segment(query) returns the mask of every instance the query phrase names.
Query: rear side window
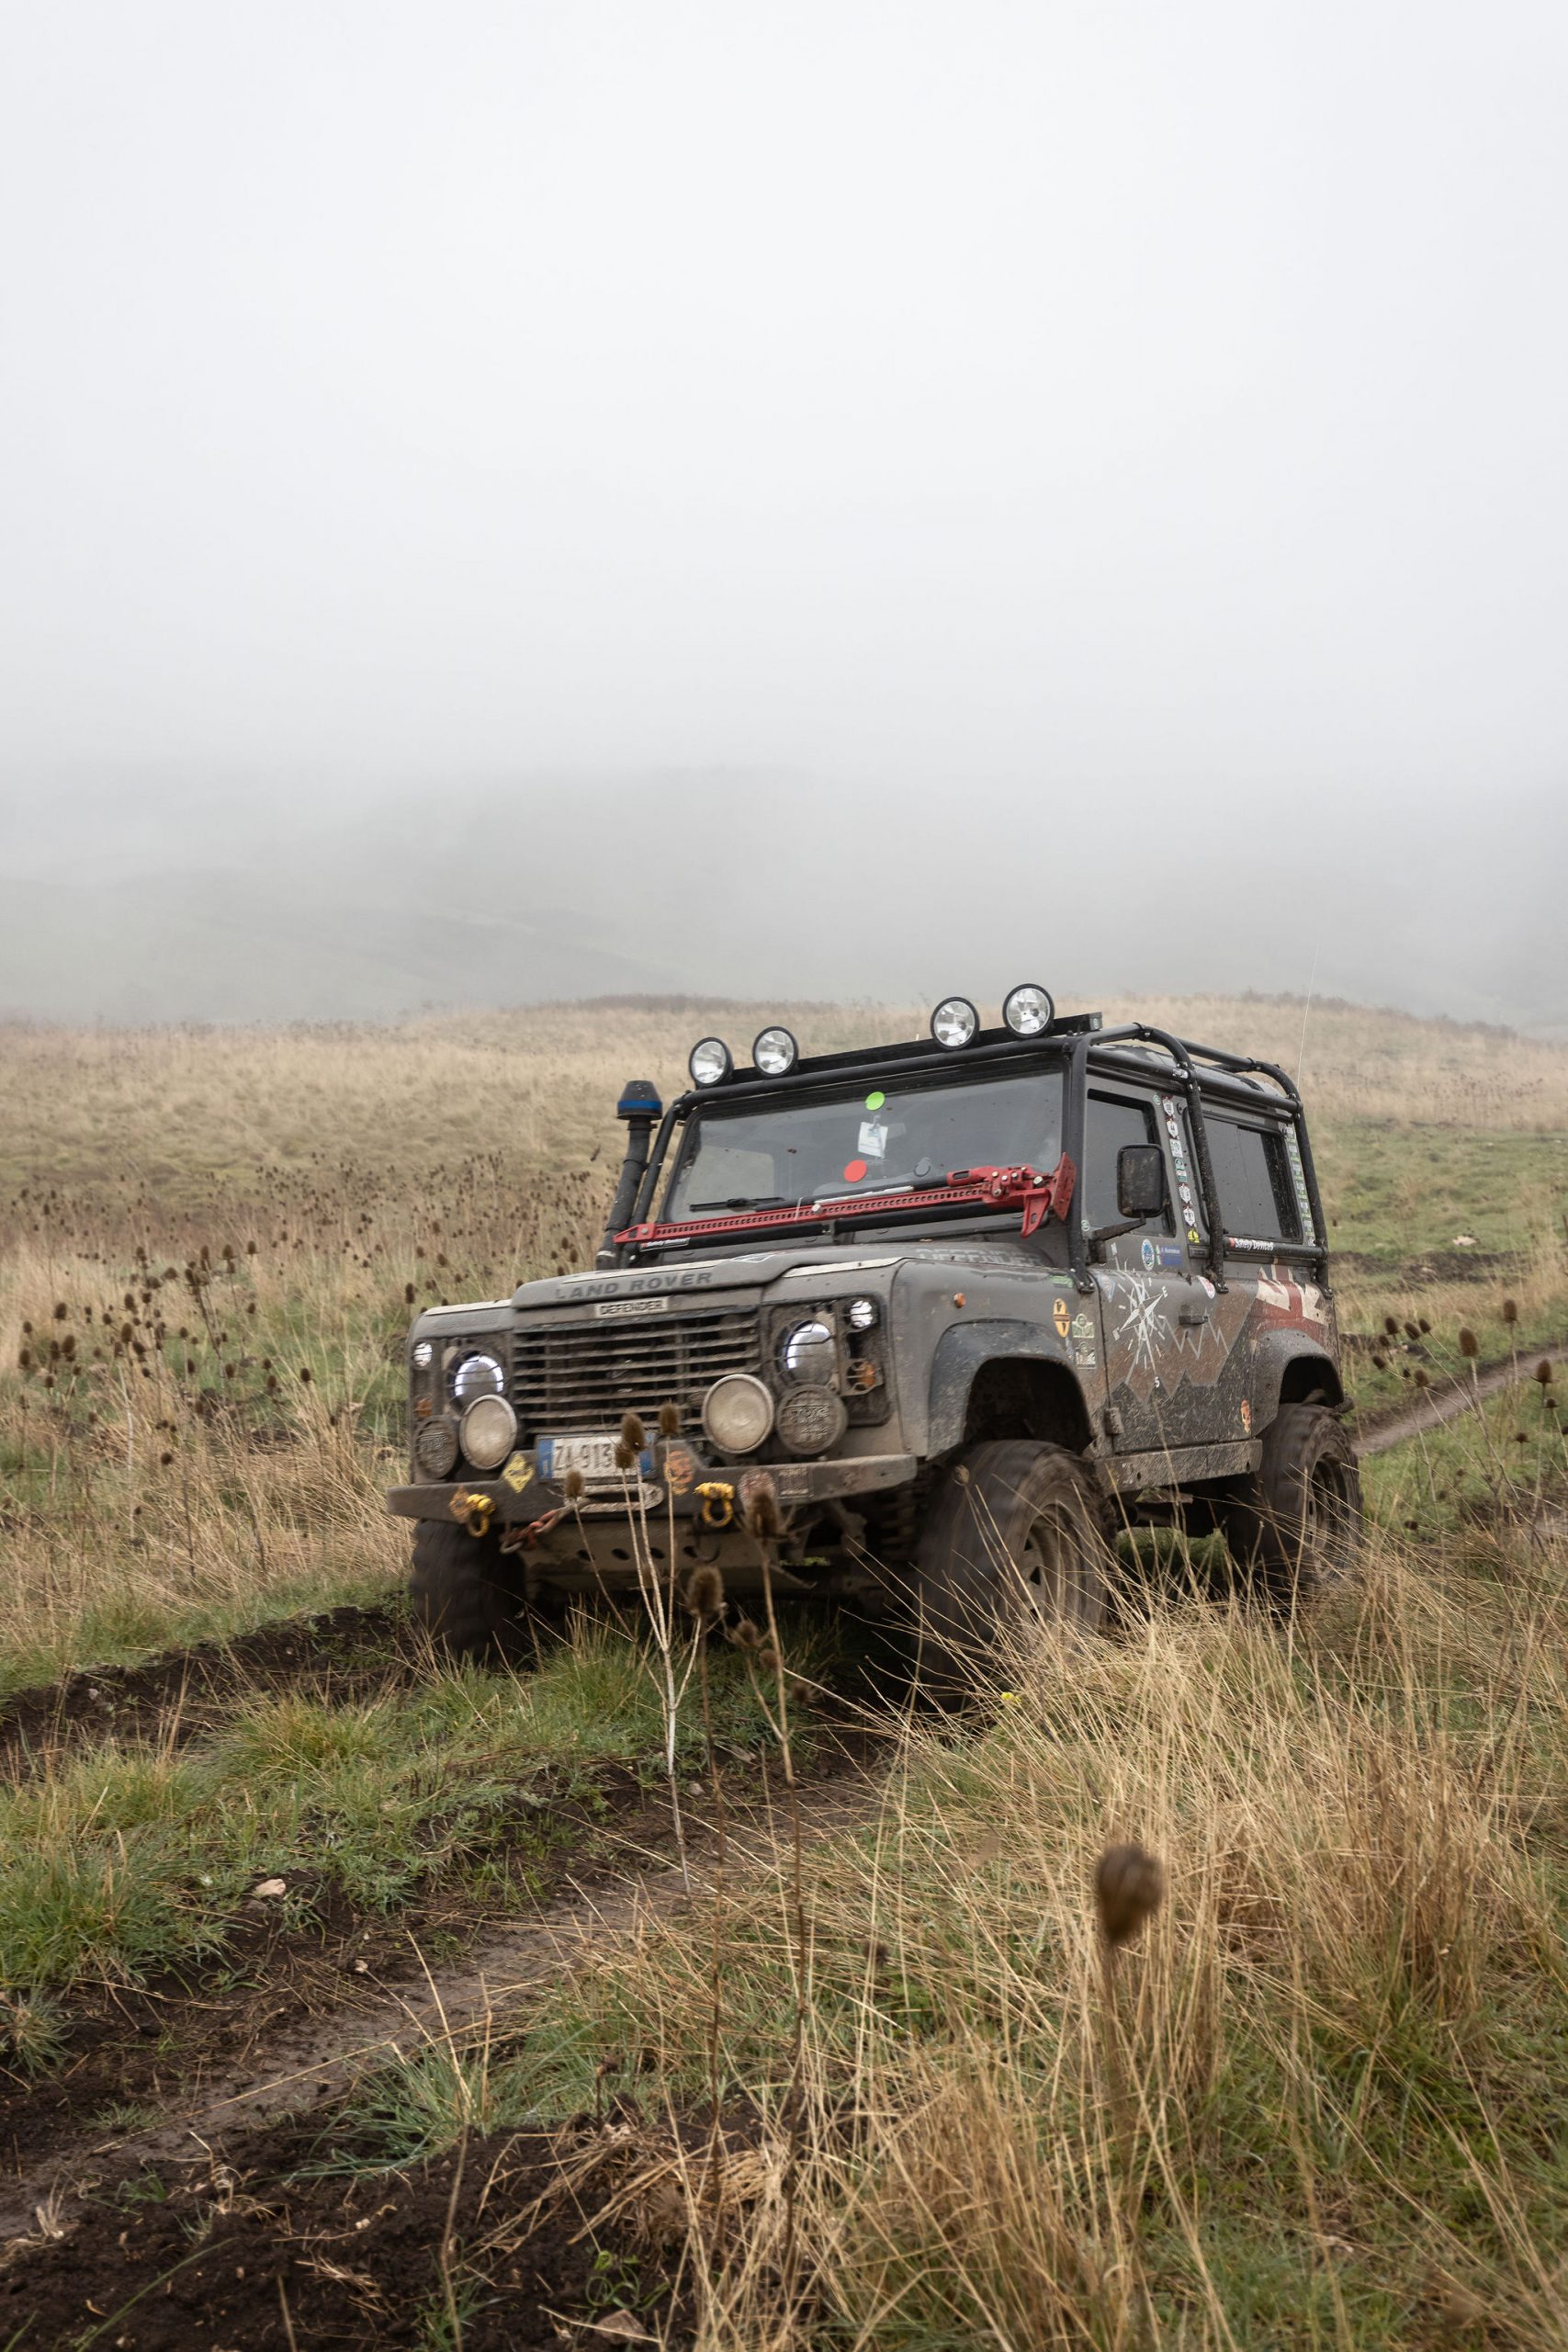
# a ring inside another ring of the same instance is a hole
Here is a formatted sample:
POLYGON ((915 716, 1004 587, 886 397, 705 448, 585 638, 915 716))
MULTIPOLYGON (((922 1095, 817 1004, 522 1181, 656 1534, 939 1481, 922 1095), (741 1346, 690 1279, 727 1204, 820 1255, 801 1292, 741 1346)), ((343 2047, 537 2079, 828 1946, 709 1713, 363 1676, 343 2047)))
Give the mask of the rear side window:
POLYGON ((1301 1215, 1282 1136, 1276 1128, 1247 1125, 1209 1112, 1206 1120, 1210 1154, 1225 1233, 1239 1239, 1300 1241, 1303 1238, 1301 1215))
MULTIPOLYGON (((1117 1162, 1120 1150, 1126 1145, 1158 1142, 1152 1106, 1134 1099, 1091 1092, 1088 1100, 1083 1195, 1085 1218, 1091 1228, 1121 1222, 1117 1196, 1117 1162)), ((1146 1220, 1156 1229, 1169 1229, 1168 1218, 1146 1220)))

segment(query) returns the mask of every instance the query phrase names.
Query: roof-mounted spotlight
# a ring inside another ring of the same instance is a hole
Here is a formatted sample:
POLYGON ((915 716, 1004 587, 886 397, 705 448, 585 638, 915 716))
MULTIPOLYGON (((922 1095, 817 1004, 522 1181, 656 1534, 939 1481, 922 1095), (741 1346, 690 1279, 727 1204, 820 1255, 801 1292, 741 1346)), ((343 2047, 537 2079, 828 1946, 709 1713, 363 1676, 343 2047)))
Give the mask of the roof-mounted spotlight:
POLYGON ((732 1055, 724 1041, 716 1037, 708 1037, 698 1042, 693 1048, 688 1059, 688 1071, 694 1084, 704 1088, 715 1086, 729 1076, 733 1068, 732 1055))
POLYGON ((795 1038, 785 1027, 775 1025, 766 1028, 758 1035, 752 1045, 752 1066, 768 1077, 786 1075, 798 1060, 799 1049, 795 1038))
POLYGON ((1043 1034, 1050 1026, 1055 1015, 1054 1001, 1048 990, 1037 984, 1021 984, 1010 991, 1004 1002, 1003 1016, 1007 1026, 1018 1036, 1035 1036, 1043 1034))
POLYGON ((979 1016, 975 1007, 968 1000, 956 996, 941 1001, 931 1015, 931 1033, 937 1042, 948 1049, 965 1046, 976 1035, 979 1025, 979 1016))

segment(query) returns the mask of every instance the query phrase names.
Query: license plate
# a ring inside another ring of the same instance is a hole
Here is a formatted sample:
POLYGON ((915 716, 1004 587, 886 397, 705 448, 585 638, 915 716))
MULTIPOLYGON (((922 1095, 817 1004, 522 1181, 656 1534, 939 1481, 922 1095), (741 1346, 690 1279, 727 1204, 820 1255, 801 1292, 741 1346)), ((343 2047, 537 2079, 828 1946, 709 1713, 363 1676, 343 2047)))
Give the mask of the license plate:
MULTIPOLYGON (((632 1472, 622 1473, 615 1460, 620 1439, 616 1433, 547 1438, 540 1442, 538 1450, 540 1476, 558 1483, 569 1472, 579 1472, 587 1486, 612 1486, 620 1490, 624 1478, 631 1478, 632 1472)), ((651 1476, 654 1466, 651 1450, 645 1450, 637 1466, 644 1479, 651 1476)))

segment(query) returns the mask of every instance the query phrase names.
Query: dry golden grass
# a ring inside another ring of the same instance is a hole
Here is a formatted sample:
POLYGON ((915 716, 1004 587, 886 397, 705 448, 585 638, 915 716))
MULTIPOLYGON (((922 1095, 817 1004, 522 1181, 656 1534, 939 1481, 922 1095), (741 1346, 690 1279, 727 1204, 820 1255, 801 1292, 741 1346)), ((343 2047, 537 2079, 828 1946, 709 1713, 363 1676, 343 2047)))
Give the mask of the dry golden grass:
POLYGON ((1192 2347, 1485 2345, 1546 2352, 1568 2336, 1568 2245, 1550 2083, 1568 2040, 1562 1938, 1568 1761, 1568 1549, 1497 1538, 1446 1567, 1382 1545, 1363 1586, 1291 1634, 1243 1611, 1159 1610, 1114 1641, 1043 1637, 1002 1662, 977 1726, 905 1724, 875 1825, 807 1848, 806 2060, 794 2064, 795 1899, 789 1863, 730 1881, 692 1917, 660 1922, 528 2014, 492 2019, 484 2035, 491 2128, 573 2097, 581 2052, 641 2089, 644 2199, 621 2177, 613 2213, 684 2260, 701 2352, 896 2351, 988 2345, 1023 2352, 1177 2343, 1192 2347), (1132 1837, 1164 1860, 1165 1905, 1108 1971, 1090 1893, 1098 1855, 1132 1837), (729 2122, 730 2195, 717 2193, 702 2129, 673 2136, 664 2117, 704 2118, 716 2085, 729 2122), (716 2076, 704 1978, 716 1936, 720 2007, 716 2076))
MULTIPOLYGON (((107 1660, 323 1599, 391 1589, 402 1575, 407 1533, 385 1521, 378 1499, 402 1453, 401 1340, 412 1309, 431 1300, 502 1296, 527 1275, 587 1261, 597 1238, 620 1147, 613 1105, 622 1079, 644 1073, 672 1091, 694 1036, 715 1028, 743 1046, 774 1007, 630 1003, 421 1019, 385 1029, 85 1031, 0 1029, 0 1195, 9 1191, 0 1257, 0 1683, 39 1678, 75 1659, 107 1660)), ((1489 1356, 1501 1351, 1504 1289, 1520 1300, 1526 1337, 1558 1336, 1567 1293, 1562 1139, 1539 1123, 1568 1127, 1568 1052, 1482 1031, 1327 1006, 1310 1016, 1308 1088, 1336 1244, 1348 1250, 1341 1298, 1348 1325, 1371 1329, 1387 1310, 1476 1323, 1489 1356), (1461 1265, 1445 1286, 1404 1261, 1464 1225, 1508 1268, 1479 1294, 1461 1265)), ((1290 1002, 1197 1001, 1108 1008, 1293 1063, 1302 1010, 1290 1002)), ((923 1011, 783 1007, 809 1049, 924 1033, 923 1011)), ((1399 1390, 1358 1362, 1369 1401, 1399 1390)))

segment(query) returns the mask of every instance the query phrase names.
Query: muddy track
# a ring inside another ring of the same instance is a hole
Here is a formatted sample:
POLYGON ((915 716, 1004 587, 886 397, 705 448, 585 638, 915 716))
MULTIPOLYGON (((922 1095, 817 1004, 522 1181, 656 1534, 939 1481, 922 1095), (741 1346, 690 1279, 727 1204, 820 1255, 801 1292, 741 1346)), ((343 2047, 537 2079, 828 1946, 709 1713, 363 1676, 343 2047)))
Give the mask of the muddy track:
MULTIPOLYGON (((629 1849, 615 1866, 564 1886, 532 1914, 478 1939, 457 1962, 427 1969, 415 1945, 410 1956, 419 1973, 399 1986, 377 1989, 351 2018, 339 2011, 289 2024, 240 2066, 212 2078, 147 2130, 78 2140, 0 2184, 0 2263, 69 2226, 86 2199, 145 2168, 199 2158, 220 2138, 279 2122, 330 2099, 378 2063, 435 2044, 457 2044, 487 2027, 492 2013, 634 1941, 649 1923, 671 1916, 711 1887, 716 1844, 705 1799, 687 1820, 688 1877, 669 1852, 629 1849)), ((867 1819, 874 1810, 880 1781, 862 1749, 845 1747, 800 1794, 802 1828, 813 1839, 867 1819)), ((740 1806, 728 1796, 728 1875, 766 1872, 791 1832, 776 1775, 771 1793, 740 1806)))
POLYGON ((162 1654, 138 1666, 78 1671, 55 1683, 24 1690, 0 1701, 0 1776, 35 1770, 65 1749, 103 1739, 156 1737, 183 1744, 209 1736, 228 1718, 235 1695, 313 1685, 337 1700, 355 1699, 411 1680, 418 1673, 425 1642, 400 1603, 370 1608, 345 1606, 274 1622, 228 1642, 212 1642, 162 1654))
POLYGON ((1356 1452, 1361 1459, 1377 1454, 1410 1439, 1448 1423, 1472 1407, 1477 1392, 1482 1399, 1495 1395, 1519 1376, 1527 1378, 1536 1363, 1544 1361, 1555 1364, 1568 1362, 1568 1346, 1532 1347, 1520 1360, 1517 1376, 1511 1360, 1480 1371, 1473 1384, 1468 1377, 1453 1377, 1423 1392, 1421 1402, 1370 1418, 1356 1438, 1356 1452))

